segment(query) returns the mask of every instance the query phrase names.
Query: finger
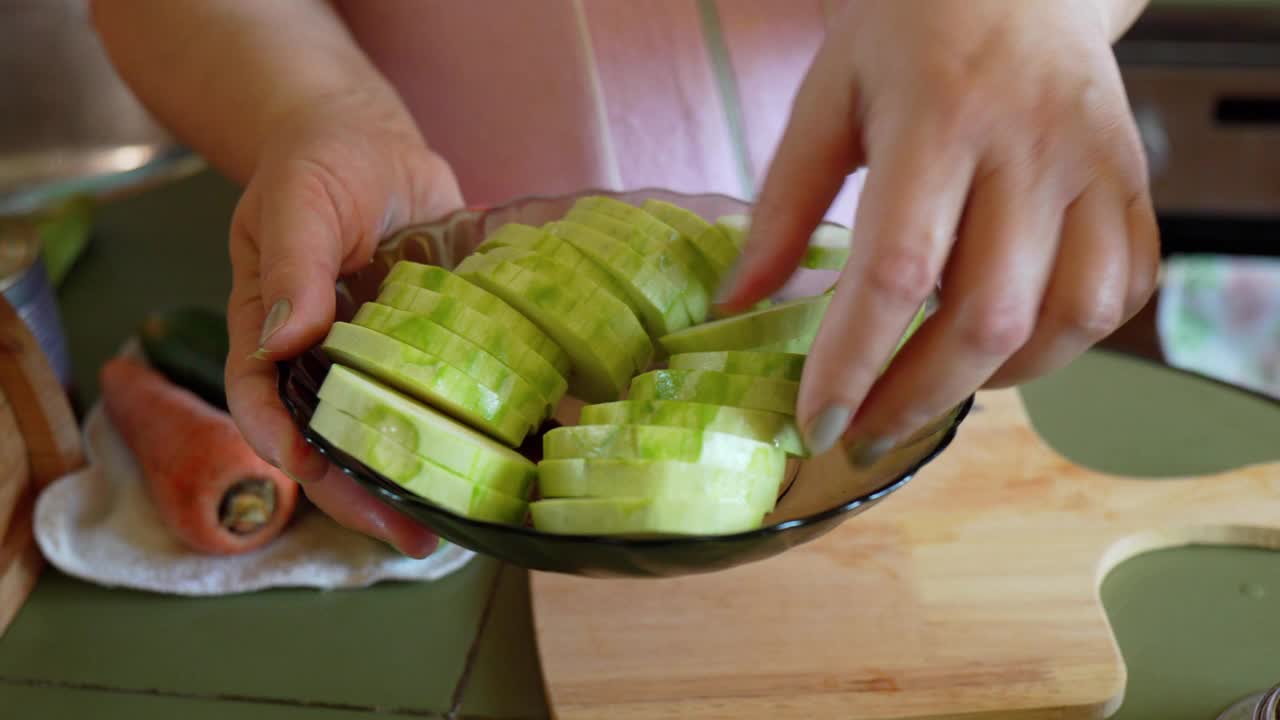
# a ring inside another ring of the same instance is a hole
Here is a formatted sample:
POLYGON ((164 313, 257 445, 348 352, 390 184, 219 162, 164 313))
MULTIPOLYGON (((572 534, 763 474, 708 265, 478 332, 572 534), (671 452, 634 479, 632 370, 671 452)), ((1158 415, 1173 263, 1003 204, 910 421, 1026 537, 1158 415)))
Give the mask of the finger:
POLYGON ((230 411, 242 434, 259 455, 294 478, 316 505, 343 525, 386 541, 410 557, 423 557, 434 549, 435 536, 402 514, 373 497, 351 479, 329 465, 325 458, 301 436, 277 394, 277 378, 274 363, 253 355, 265 312, 257 287, 255 253, 241 234, 235 234, 231 247, 235 270, 228 312, 230 347, 226 371, 227 397, 230 411))
MULTIPOLYGON (((1140 132, 1130 112, 1126 111, 1107 127, 1111 142, 1104 144, 1106 155, 1097 159, 1104 172, 1128 199, 1123 210, 1128 249, 1127 266, 1128 270, 1127 287, 1121 323, 1127 322, 1139 313, 1151 299, 1157 288, 1161 259, 1160 233, 1149 184, 1150 172, 1140 132)), ((1122 84, 1113 65, 1110 75, 1116 85, 1117 97, 1123 97, 1122 84)), ((1121 104, 1127 111, 1129 105, 1121 104)))
POLYGON ((318 480, 302 484, 302 489, 313 503, 338 523, 356 532, 383 540, 410 557, 421 558, 428 556, 439 545, 437 536, 410 518, 377 499, 354 480, 332 465, 318 480))
POLYGON ((274 363, 253 354, 251 342, 246 342, 245 337, 253 338, 263 313, 257 296, 246 296, 241 292, 233 292, 229 310, 229 328, 232 337, 226 371, 227 398, 229 410, 242 434, 257 453, 267 461, 289 473, 292 477, 303 482, 316 480, 326 471, 327 463, 323 456, 303 440, 277 394, 277 377, 274 363))
POLYGON ((247 242, 240 234, 232 239, 232 254, 234 266, 233 286, 228 305, 229 354, 227 359, 225 377, 229 410, 243 436, 260 456, 304 484, 319 480, 329 467, 325 458, 302 438, 277 393, 277 376, 274 363, 256 352, 258 335, 265 313, 257 283, 254 250, 245 247, 247 242))
POLYGON ((1161 259, 1161 245, 1159 229, 1151 197, 1146 191, 1134 195, 1126 209, 1126 217, 1130 251, 1129 264, 1128 292, 1126 296, 1122 322, 1127 322, 1140 312, 1156 293, 1161 259))
POLYGON ((274 392, 276 375, 274 364, 258 354, 258 338, 265 315, 258 279, 257 251, 243 229, 243 216, 253 211, 244 206, 239 209, 233 222, 230 249, 233 272, 232 287, 227 306, 229 349, 225 371, 225 383, 229 410, 247 441, 262 458, 296 476, 318 476, 323 470, 322 464, 314 461, 304 468, 307 459, 291 457, 288 451, 292 444, 293 427, 274 392))
POLYGON ((1065 212, 1055 268, 1043 301, 1032 338, 991 377, 985 387, 1003 387, 1020 383, 1061 368, 1115 329, 1123 320, 1130 273, 1128 232, 1124 199, 1104 184, 1091 185, 1065 212))
POLYGON ((847 262, 806 363, 797 409, 809 449, 815 453, 825 452, 839 439, 917 311, 933 290, 948 254, 975 166, 974 154, 963 145, 943 143, 931 127, 922 125, 888 138, 882 146, 871 148, 873 160, 857 212, 858 247, 847 262))
POLYGON ((950 409, 981 386, 999 366, 1029 339, 1056 252, 1063 208, 1048 185, 1031 181, 1027 172, 1012 167, 989 174, 976 183, 942 285, 940 309, 916 334, 868 394, 846 437, 849 457, 854 466, 865 467, 913 431, 950 409))
POLYGON ((834 64, 835 52, 826 49, 819 54, 798 91, 790 118, 757 200, 739 264, 731 273, 716 301, 728 312, 740 312, 783 286, 802 259, 811 234, 860 160, 856 94, 852 77, 834 64))
POLYGON ((258 335, 258 347, 264 357, 279 358, 296 354, 319 341, 331 326, 336 300, 334 288, 347 247, 355 245, 365 232, 357 210, 325 172, 297 171, 271 186, 277 188, 269 197, 260 197, 258 222, 250 227, 248 241, 258 249, 260 291, 266 314, 258 335))

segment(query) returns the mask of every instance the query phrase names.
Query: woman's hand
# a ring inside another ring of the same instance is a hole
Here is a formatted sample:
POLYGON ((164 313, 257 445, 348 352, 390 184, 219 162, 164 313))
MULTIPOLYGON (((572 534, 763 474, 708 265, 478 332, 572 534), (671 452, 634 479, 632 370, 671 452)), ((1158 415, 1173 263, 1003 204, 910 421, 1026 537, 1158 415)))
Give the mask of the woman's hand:
POLYGON ((428 148, 399 96, 355 42, 332 3, 322 0, 283 2, 226 2, 222 0, 134 0, 125 3, 94 0, 93 23, 121 76, 160 121, 225 175, 246 188, 233 218, 230 247, 234 278, 228 313, 231 346, 225 376, 230 412, 247 440, 262 457, 292 475, 315 503, 343 525, 384 540, 411 556, 429 555, 437 541, 429 532, 372 497, 302 440, 276 393, 274 362, 293 356, 323 339, 334 319, 336 277, 366 263, 379 238, 403 224, 434 219, 461 206, 460 192, 450 167, 428 148))
POLYGON ((457 183, 448 165, 428 149, 409 117, 400 111, 370 112, 377 105, 364 98, 336 99, 284 117, 267 137, 233 219, 230 246, 234 282, 228 309, 231 349, 225 376, 230 410, 243 434, 260 455, 293 476, 316 505, 348 528, 383 539, 409 556, 422 557, 434 550, 436 538, 420 526, 371 496, 304 441, 278 398, 274 362, 297 354, 323 339, 335 317, 335 279, 368 263, 377 241, 399 226, 436 218, 463 205, 457 183))
POLYGON ((1110 46, 1143 3, 1100 0, 1066 3, 1055 0, 935 0, 925 2, 852 0, 827 37, 797 97, 792 116, 760 196, 742 266, 723 301, 730 310, 741 309, 780 287, 798 264, 810 234, 850 172, 865 164, 869 171, 854 225, 853 249, 809 358, 797 411, 811 449, 822 453, 843 438, 854 465, 867 465, 894 444, 979 389, 1018 383, 1061 367, 1137 313, 1153 292, 1159 258, 1158 235, 1148 191, 1144 154, 1110 46), (941 304, 881 376, 880 371, 920 305, 937 288, 941 304))

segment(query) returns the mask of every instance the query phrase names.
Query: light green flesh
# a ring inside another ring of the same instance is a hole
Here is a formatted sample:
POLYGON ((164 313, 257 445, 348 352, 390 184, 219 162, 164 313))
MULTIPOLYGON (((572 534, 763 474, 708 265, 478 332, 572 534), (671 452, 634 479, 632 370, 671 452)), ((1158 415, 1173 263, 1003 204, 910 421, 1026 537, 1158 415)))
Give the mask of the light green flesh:
MULTIPOLYGON (((685 265, 696 279, 707 297, 708 307, 710 298, 715 293, 719 280, 719 276, 708 261, 691 242, 692 236, 682 232, 642 208, 606 196, 595 196, 578 199, 570 211, 570 215, 576 210, 599 213, 646 234, 654 241, 672 250, 679 261, 685 265)), ((706 318, 706 309, 695 315, 694 307, 690 306, 690 314, 696 323, 706 318)))
POLYGON ((523 246, 532 243, 536 243, 544 234, 539 228, 526 224, 513 222, 504 224, 489 234, 486 238, 476 249, 475 253, 482 253, 493 247, 506 245, 523 246))
POLYGON ((661 337, 658 342, 667 355, 708 351, 747 350, 777 343, 816 332, 832 298, 829 293, 792 300, 764 309, 709 322, 661 337))
POLYGON ((708 370, 657 370, 637 376, 633 381, 628 397, 633 400, 673 400, 721 405, 774 412, 794 416, 799 387, 799 382, 730 374, 708 370))
POLYGON ((576 204, 564 217, 564 222, 579 223, 624 243, 661 272, 667 276, 680 292, 680 300, 688 310, 690 294, 698 292, 699 283, 690 267, 679 256, 671 241, 679 235, 669 227, 666 236, 656 236, 621 220, 595 210, 590 210, 576 204))
POLYGON ((539 275, 547 281, 561 284, 565 287, 577 286, 585 290, 575 315, 601 319, 631 357, 634 371, 649 367, 653 358, 654 348, 651 340, 634 312, 607 289, 580 275, 577 268, 568 267, 539 255, 517 259, 514 264, 539 275))
POLYGON ((773 445, 791 455, 805 458, 808 454, 794 418, 785 414, 703 403, 659 400, 627 400, 608 403, 587 405, 582 408, 579 421, 583 425, 649 425, 679 427, 730 434, 773 445))
POLYGON ((567 221, 556 221, 543 226, 546 231, 572 245, 603 270, 613 275, 630 298, 630 303, 652 336, 661 336, 678 329, 688 328, 691 323, 681 298, 681 292, 662 271, 624 242, 590 227, 567 221))
MULTIPOLYGON (((819 328, 816 324, 809 328, 801 335, 783 340, 754 347, 747 348, 744 350, 755 352, 786 353, 806 355, 810 353, 819 328)), ((926 318, 926 306, 922 305, 898 344, 890 358, 881 369, 886 369, 893 359, 926 318)))
POLYGON ((714 467, 773 475, 785 471, 786 453, 771 445, 732 434, 669 426, 633 425, 575 425, 555 428, 543 435, 543 458, 548 459, 577 458, 612 459, 673 460, 698 463, 714 467))
POLYGON ((652 342, 638 319, 628 306, 619 300, 606 289, 579 274, 578 270, 531 251, 510 247, 501 247, 479 256, 471 256, 476 261, 470 267, 466 261, 459 268, 459 272, 464 275, 474 272, 479 272, 499 262, 506 262, 535 274, 548 281, 559 284, 565 293, 572 296, 579 309, 588 303, 587 309, 580 309, 570 315, 570 323, 579 316, 588 318, 588 322, 600 321, 607 326, 621 343, 620 347, 628 353, 633 363, 633 370, 640 370, 649 366, 654 350, 652 342))
POLYGON ((715 500, 623 498, 569 498, 534 501, 529 506, 535 528, 542 532, 570 535, 624 535, 631 536, 692 535, 715 535, 742 532, 759 527, 764 515, 749 503, 738 500, 715 500))
POLYGON ((824 270, 841 270, 847 262, 850 254, 852 238, 849 230, 830 225, 820 225, 815 232, 800 264, 804 268, 824 270))
POLYGON ((424 317, 470 340, 526 379, 530 384, 544 392, 548 403, 553 407, 557 405, 567 390, 567 383, 563 375, 548 363, 546 359, 494 318, 474 310, 452 297, 427 289, 396 282, 386 284, 377 297, 378 303, 424 317))
POLYGON ((810 246, 801 260, 801 266, 809 269, 830 270, 841 270, 847 262, 850 252, 846 249, 835 249, 810 246))
MULTIPOLYGON (((764 298, 748 308, 747 312, 753 312, 773 307, 778 303, 770 298, 764 298)), ((709 319, 716 320, 734 317, 735 313, 724 313, 713 307, 711 314, 709 315, 709 319)))
POLYGON ((407 261, 396 262, 383 282, 380 289, 393 282, 402 282, 409 285, 435 291, 455 298, 476 311, 491 316, 500 321, 538 353, 562 375, 567 375, 569 365, 567 356, 556 343, 527 318, 497 296, 440 267, 407 261))
POLYGON ((731 244, 740 252, 743 248, 750 223, 750 218, 745 215, 727 215, 719 218, 715 221, 714 226, 719 229, 729 239, 731 244))
POLYGON ((619 280, 592 261, 577 248, 566 241, 540 228, 509 222, 494 232, 477 249, 477 253, 483 254, 500 247, 512 247, 538 253, 564 265, 574 271, 582 274, 628 306, 637 316, 640 310, 633 305, 629 295, 619 280))
POLYGON ((526 497, 536 474, 536 466, 528 459, 488 437, 428 408, 409 397, 359 372, 340 365, 332 365, 318 392, 319 399, 361 422, 396 444, 474 483, 516 497, 526 497))
POLYGON ((713 226, 710 223, 692 211, 669 202, 654 199, 650 199, 643 202, 640 209, 680 233, 688 237, 695 237, 713 226))
POLYGON ((538 467, 538 480, 541 498, 621 498, 625 497, 640 498, 736 499, 749 503, 763 515, 774 509, 784 474, 756 474, 679 461, 555 459, 542 461, 538 467))
MULTIPOLYGON (((477 272, 498 263, 511 263, 558 282, 564 282, 564 290, 575 295, 577 302, 590 301, 589 318, 608 318, 615 336, 622 339, 631 355, 635 370, 647 368, 653 359, 653 342, 630 307, 613 295, 613 291, 597 283, 577 266, 564 263, 535 251, 511 246, 494 248, 483 255, 473 255, 458 265, 458 273, 465 274, 477 272)), ((580 253, 570 257, 571 263, 583 263, 594 268, 580 253)))
POLYGON ((669 276, 680 291, 680 298, 693 324, 701 323, 706 318, 710 305, 710 297, 715 288, 715 281, 707 282, 696 273, 691 256, 701 259, 689 244, 669 227, 665 237, 651 235, 634 226, 616 218, 576 206, 566 216, 566 220, 591 227, 627 243, 643 257, 650 258, 665 275, 669 276))
POLYGON ((695 213, 672 203, 652 199, 644 202, 641 208, 687 237, 715 272, 718 284, 737 260, 739 252, 730 239, 719 229, 695 213))
POLYGON ((509 245, 490 247, 486 252, 474 254, 466 257, 454 270, 460 277, 464 277, 467 273, 502 262, 512 262, 516 260, 536 256, 535 250, 509 245))
POLYGON ((635 229, 654 239, 666 240, 677 235, 679 231, 641 208, 614 198, 599 195, 584 197, 576 200, 569 213, 571 216, 575 210, 595 213, 610 218, 635 229))
POLYGON ((404 449, 353 417, 322 401, 311 418, 311 427, 331 443, 385 477, 424 499, 457 514, 475 519, 510 524, 522 524, 529 505, 524 500, 504 494, 492 488, 476 484, 404 449))
POLYGON ((722 279, 737 262, 741 254, 739 247, 725 234, 722 228, 712 226, 693 238, 692 242, 709 260, 713 267, 717 269, 722 279))
MULTIPOLYGON (((823 222, 818 225, 811 236, 806 252, 800 263, 801 267, 822 270, 841 270, 847 262, 851 249, 852 235, 850 230, 831 223, 823 222)), ((717 219, 715 226, 731 238, 731 243, 741 250, 750 226, 750 218, 745 215, 728 215, 717 219)))
POLYGON ((730 374, 755 376, 795 381, 801 380, 805 363, 807 358, 805 354, 750 351, 718 351, 677 354, 670 357, 667 364, 670 369, 715 370, 730 374))
POLYGON ((757 352, 770 352, 794 354, 808 354, 816 337, 816 332, 807 335, 793 338, 775 343, 760 346, 749 350, 757 352))
POLYGON ((528 418, 532 426, 540 425, 555 409, 546 394, 528 383, 525 379, 469 340, 458 335, 424 317, 376 303, 365 302, 351 322, 396 339, 444 361, 502 397, 513 409, 528 418))
POLYGON ((534 321, 563 347, 572 359, 573 370, 570 377, 569 392, 587 402, 598 402, 616 399, 621 395, 634 369, 633 360, 623 349, 627 346, 609 330, 607 322, 589 314, 590 303, 579 309, 575 294, 567 290, 573 284, 563 280, 549 280, 522 267, 507 263, 501 263, 466 276, 475 282, 505 299, 534 321))
POLYGON ((340 322, 333 325, 321 348, 334 361, 356 368, 512 446, 518 446, 532 428, 529 420, 510 407, 495 393, 453 367, 400 341, 364 327, 340 322))

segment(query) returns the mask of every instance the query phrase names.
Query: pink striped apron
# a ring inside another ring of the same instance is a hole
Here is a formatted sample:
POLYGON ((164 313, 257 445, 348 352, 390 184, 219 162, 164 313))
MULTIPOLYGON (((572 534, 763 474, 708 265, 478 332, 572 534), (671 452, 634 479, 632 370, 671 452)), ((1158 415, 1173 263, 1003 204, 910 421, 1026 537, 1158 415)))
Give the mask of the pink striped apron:
MULTIPOLYGON (((560 193, 594 187, 612 189, 662 187, 689 192, 718 192, 744 198, 754 197, 783 130, 796 89, 823 36, 832 0, 343 0, 338 4, 358 42, 401 93, 429 141, 454 167, 469 205, 491 205, 524 195, 560 193)), ((862 173, 852 175, 828 217, 850 224, 862 173)))

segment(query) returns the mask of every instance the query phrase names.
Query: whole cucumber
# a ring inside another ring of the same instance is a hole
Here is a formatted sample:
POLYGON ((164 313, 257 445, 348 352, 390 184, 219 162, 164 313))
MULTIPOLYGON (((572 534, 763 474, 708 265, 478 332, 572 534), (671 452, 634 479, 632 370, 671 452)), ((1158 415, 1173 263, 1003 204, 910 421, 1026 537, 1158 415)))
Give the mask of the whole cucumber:
POLYGON ((139 329, 139 335, 144 354, 151 365, 171 381, 193 392, 211 405, 223 410, 227 409, 224 379, 225 362, 230 349, 225 313, 203 307, 185 306, 154 311, 145 318, 139 329))

